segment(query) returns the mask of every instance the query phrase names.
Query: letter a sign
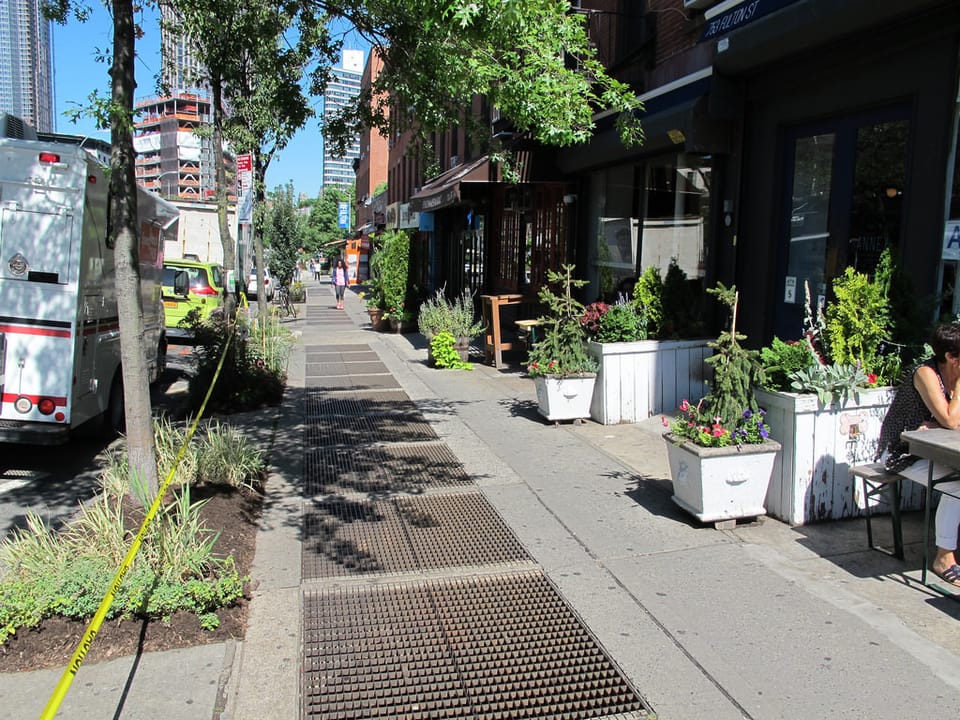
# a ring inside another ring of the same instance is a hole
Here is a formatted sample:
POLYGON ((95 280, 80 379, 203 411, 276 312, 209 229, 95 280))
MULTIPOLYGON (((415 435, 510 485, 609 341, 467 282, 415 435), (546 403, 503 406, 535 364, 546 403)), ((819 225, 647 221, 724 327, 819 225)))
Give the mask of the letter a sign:
POLYGON ((945 223, 944 242, 942 252, 942 259, 947 260, 960 260, 960 221, 953 220, 945 223))

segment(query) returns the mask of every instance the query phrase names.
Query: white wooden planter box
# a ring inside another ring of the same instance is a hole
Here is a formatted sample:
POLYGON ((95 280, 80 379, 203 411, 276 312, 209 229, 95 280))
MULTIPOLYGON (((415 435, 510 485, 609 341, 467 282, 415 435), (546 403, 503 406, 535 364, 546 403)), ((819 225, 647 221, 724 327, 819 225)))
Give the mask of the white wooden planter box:
MULTIPOLYGON (((827 520, 860 516, 864 509, 861 488, 849 472, 850 466, 874 461, 881 425, 893 397, 894 387, 860 390, 857 399, 852 398, 842 406, 821 407, 816 395, 756 390, 757 403, 766 410, 772 438, 781 443, 782 449, 775 462, 766 505, 769 514, 795 525, 827 520)), ((918 509, 923 507, 922 491, 917 483, 902 483, 903 508, 918 509)), ((878 497, 871 506, 884 511, 884 503, 878 497)))
POLYGON ((712 522, 766 515, 764 504, 774 463, 781 445, 770 440, 758 445, 733 446, 722 448, 704 448, 687 441, 680 442, 668 432, 665 438, 673 486, 672 501, 703 522, 712 522))
POLYGON ((623 343, 589 343, 589 353, 600 363, 589 416, 597 422, 606 425, 638 422, 661 413, 673 414, 684 398, 695 405, 707 392, 712 369, 703 361, 713 353, 706 340, 690 340, 668 341, 649 340, 623 343))
POLYGON ((534 380, 538 403, 538 412, 546 419, 555 422, 561 420, 581 420, 590 416, 590 405, 596 376, 591 376, 559 378, 536 376, 534 380))

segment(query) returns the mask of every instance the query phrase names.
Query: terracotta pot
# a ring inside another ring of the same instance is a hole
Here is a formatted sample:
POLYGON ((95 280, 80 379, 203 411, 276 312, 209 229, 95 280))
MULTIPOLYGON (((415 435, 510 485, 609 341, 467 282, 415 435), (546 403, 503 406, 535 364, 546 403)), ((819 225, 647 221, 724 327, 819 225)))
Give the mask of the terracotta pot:
POLYGON ((367 310, 370 320, 371 326, 373 330, 379 330, 383 322, 383 310, 379 308, 368 308, 367 310))

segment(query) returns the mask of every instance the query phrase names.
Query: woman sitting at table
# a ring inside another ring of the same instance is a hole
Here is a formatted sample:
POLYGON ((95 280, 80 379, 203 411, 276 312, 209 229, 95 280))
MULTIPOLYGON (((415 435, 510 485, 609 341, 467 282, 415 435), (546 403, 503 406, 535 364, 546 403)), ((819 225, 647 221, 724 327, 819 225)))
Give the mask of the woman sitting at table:
MULTIPOLYGON (((960 429, 960 324, 947 323, 937 326, 930 341, 934 356, 918 366, 899 386, 882 425, 878 445, 878 459, 883 461, 888 469, 926 486, 929 461, 907 455, 906 446, 900 439, 902 431, 938 427, 960 429)), ((957 547, 960 522, 960 499, 943 493, 938 506, 935 521, 935 528, 937 552, 932 565, 933 571, 948 583, 960 587, 960 570, 955 553, 957 547)), ((935 463, 933 479, 944 477, 958 471, 935 463)), ((950 481, 937 488, 950 493, 960 491, 960 481, 950 481)))

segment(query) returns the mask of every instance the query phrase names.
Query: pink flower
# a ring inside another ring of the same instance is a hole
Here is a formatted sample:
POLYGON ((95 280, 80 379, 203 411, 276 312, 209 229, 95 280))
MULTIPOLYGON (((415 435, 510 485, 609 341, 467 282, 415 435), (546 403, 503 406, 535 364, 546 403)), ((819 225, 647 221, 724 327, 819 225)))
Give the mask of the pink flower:
POLYGON ((685 398, 681 403, 679 407, 681 411, 685 412, 689 411, 690 407, 689 403, 685 398))
POLYGON ((661 416, 661 422, 664 427, 668 427, 669 423, 665 416, 661 416))
POLYGON ((878 378, 877 374, 873 373, 868 373, 867 376, 868 380, 868 384, 872 386, 877 384, 878 378))

